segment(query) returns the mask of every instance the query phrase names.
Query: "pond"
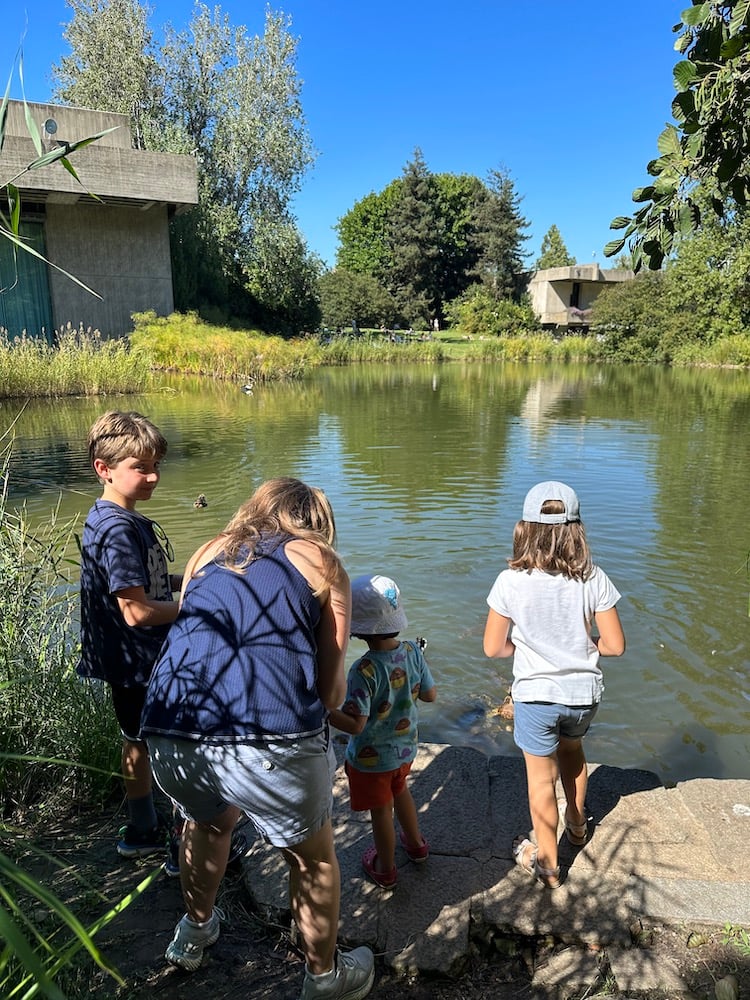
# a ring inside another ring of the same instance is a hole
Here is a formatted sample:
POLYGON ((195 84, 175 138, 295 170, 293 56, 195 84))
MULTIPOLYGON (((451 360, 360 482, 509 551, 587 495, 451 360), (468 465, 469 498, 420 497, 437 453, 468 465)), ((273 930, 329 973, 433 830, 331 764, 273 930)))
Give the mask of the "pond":
MULTIPOLYGON (((541 479, 564 479, 577 489, 593 554, 624 595, 619 608, 629 644, 624 658, 603 660, 606 690, 601 710, 585 744, 590 761, 655 770, 666 783, 696 777, 747 777, 750 730, 748 579, 750 471, 750 373, 732 371, 672 371, 658 368, 450 364, 440 366, 327 368, 296 384, 258 386, 247 396, 238 384, 163 376, 158 389, 144 396, 1 404, 3 429, 17 416, 9 500, 13 507, 25 502, 32 521, 47 519, 58 504, 61 518, 83 517, 99 491, 84 448, 87 428, 105 408, 138 409, 158 423, 171 445, 153 501, 139 509, 163 524, 175 548, 177 572, 197 545, 217 532, 261 480, 277 475, 294 475, 326 490, 336 513, 340 552, 351 577, 367 571, 391 574, 401 586, 409 622, 407 637, 423 635, 438 688, 438 703, 421 707, 421 739, 470 745, 491 753, 517 754, 507 724, 491 711, 501 703, 512 677, 509 661, 487 661, 481 648, 488 590, 510 553, 512 534, 527 489, 541 479), (209 506, 196 510, 193 500, 204 493, 209 506)), ((352 639, 348 660, 363 651, 362 643, 352 639)))

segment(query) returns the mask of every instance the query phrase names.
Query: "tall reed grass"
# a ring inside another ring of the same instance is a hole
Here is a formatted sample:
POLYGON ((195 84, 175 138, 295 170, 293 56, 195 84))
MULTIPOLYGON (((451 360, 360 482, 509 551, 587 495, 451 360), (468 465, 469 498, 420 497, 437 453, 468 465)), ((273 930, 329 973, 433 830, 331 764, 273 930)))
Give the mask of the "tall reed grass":
POLYGON ((695 343, 688 343, 680 346, 673 352, 672 363, 676 366, 701 366, 750 368, 750 334, 741 333, 718 339, 711 344, 695 343))
POLYGON ((361 363, 413 363, 440 362, 445 360, 446 353, 442 344, 435 341, 423 341, 396 343, 386 339, 338 337, 321 346, 321 365, 340 366, 361 363))
POLYGON ((547 333, 533 334, 486 339, 472 345, 474 349, 472 353, 476 360, 485 361, 529 362, 581 362, 598 360, 600 353, 598 343, 595 337, 576 335, 569 335, 558 339, 547 333))
POLYGON ((72 580, 77 579, 78 569, 70 564, 67 554, 75 546, 73 541, 74 523, 60 523, 54 510, 47 525, 32 530, 23 510, 10 510, 7 504, 8 450, 3 459, 3 490, 0 496, 0 714, 0 817, 23 817, 29 809, 51 811, 78 799, 109 798, 118 784, 120 738, 105 686, 95 687, 81 681, 75 673, 78 650, 77 596, 72 580))
POLYGON ((33 827, 40 821, 70 810, 78 802, 109 798, 119 783, 120 739, 106 688, 93 689, 78 679, 75 670, 78 648, 77 599, 70 579, 79 574, 68 558, 75 525, 60 522, 54 510, 46 527, 32 530, 23 510, 10 510, 7 500, 10 448, 7 444, 0 460, 0 768, 0 995, 6 1000, 42 996, 65 1000, 56 980, 83 949, 118 981, 123 982, 94 945, 93 935, 151 883, 154 873, 114 908, 107 902, 107 913, 86 929, 67 905, 19 863, 33 850, 33 827))
POLYGON ((153 383, 148 359, 132 354, 126 340, 102 338, 100 332, 69 327, 57 333, 55 346, 42 339, 25 336, 10 338, 5 330, 0 329, 0 398, 35 397, 56 397, 68 395, 93 395, 143 391, 153 383))
POLYGON ((299 378, 320 363, 320 347, 316 339, 289 340, 255 331, 245 331, 209 325, 193 313, 158 317, 152 312, 134 314, 135 329, 130 338, 132 353, 154 367, 222 378, 255 381, 299 378))

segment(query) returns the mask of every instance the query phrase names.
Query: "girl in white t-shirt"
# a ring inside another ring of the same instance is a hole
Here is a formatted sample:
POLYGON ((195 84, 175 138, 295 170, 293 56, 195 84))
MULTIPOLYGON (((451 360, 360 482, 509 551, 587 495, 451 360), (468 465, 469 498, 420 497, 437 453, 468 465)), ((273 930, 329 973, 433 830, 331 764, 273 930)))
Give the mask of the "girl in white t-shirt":
POLYGON ((484 635, 484 653, 490 657, 513 657, 514 740, 524 754, 534 841, 519 835, 512 844, 516 864, 550 890, 561 885, 557 843, 558 811, 555 783, 559 773, 566 797, 565 832, 570 843, 582 847, 588 836, 585 803, 588 770, 581 742, 597 710, 603 688, 599 656, 622 656, 626 644, 616 605, 621 596, 604 572, 593 564, 580 515, 578 497, 569 486, 553 481, 536 484, 525 497, 522 518, 515 526, 511 567, 499 574, 487 598, 489 609, 484 635))

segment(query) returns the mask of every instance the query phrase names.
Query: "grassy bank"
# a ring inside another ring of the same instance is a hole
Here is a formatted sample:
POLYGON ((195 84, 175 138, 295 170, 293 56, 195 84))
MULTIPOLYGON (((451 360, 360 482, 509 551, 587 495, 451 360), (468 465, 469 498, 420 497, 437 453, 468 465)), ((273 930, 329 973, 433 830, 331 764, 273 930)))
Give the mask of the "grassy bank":
MULTIPOLYGON (((595 336, 573 335, 557 337, 545 332, 515 336, 469 338, 451 330, 438 333, 429 339, 395 342, 374 331, 355 337, 285 339, 256 331, 245 331, 209 325, 193 314, 159 317, 150 312, 134 315, 135 329, 128 339, 106 340, 97 332, 67 329, 58 334, 56 346, 28 337, 10 339, 0 331, 0 398, 140 393, 154 386, 156 371, 170 371, 252 383, 296 379, 321 366, 341 366, 373 363, 388 364, 440 363, 452 361, 500 363, 544 362, 617 363, 618 357, 611 344, 595 336)), ((750 367, 750 336, 738 335, 724 337, 710 344, 687 343, 673 349, 672 365, 682 367, 750 367)))
POLYGON ((151 367, 147 358, 133 354, 124 340, 104 340, 98 332, 68 328, 58 333, 56 346, 52 346, 43 340, 25 337, 10 339, 4 331, 0 332, 0 398, 13 398, 34 396, 93 395, 143 391, 152 384, 151 367))
POLYGON ((156 368, 246 381, 264 381, 298 378, 321 362, 321 348, 316 339, 289 340, 255 331, 237 330, 209 325, 193 314, 158 317, 152 312, 134 314, 135 329, 129 338, 132 354, 156 368))

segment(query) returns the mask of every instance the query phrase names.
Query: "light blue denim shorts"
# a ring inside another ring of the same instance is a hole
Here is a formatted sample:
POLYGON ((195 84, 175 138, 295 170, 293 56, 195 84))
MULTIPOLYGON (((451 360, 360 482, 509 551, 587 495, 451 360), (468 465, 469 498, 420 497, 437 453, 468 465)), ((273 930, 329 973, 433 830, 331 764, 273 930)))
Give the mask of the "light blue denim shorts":
POLYGON ((290 847, 304 841, 319 831, 331 815, 333 778, 337 763, 327 729, 322 734, 296 739, 272 739, 242 743, 216 744, 151 735, 147 741, 155 780, 159 786, 176 804, 185 818, 207 823, 231 805, 241 810, 251 819, 259 834, 275 847, 290 847))
POLYGON ((553 755, 558 749, 561 737, 572 739, 582 738, 588 730, 598 708, 598 704, 587 706, 574 706, 537 702, 522 702, 514 701, 514 741, 521 750, 534 756, 544 757, 553 755))

